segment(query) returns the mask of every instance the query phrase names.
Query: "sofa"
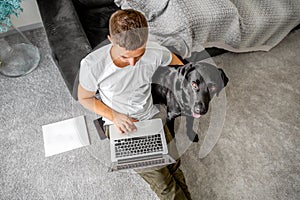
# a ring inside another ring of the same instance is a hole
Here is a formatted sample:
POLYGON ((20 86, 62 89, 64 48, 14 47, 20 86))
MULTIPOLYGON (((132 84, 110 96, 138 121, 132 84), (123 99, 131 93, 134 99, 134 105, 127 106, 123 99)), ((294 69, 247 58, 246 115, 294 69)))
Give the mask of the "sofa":
POLYGON ((297 1, 279 2, 275 3, 269 0, 263 2, 259 1, 251 1, 251 2, 223 0, 216 4, 215 2, 207 0, 192 0, 176 1, 164 0, 160 1, 154 0, 37 0, 38 5, 50 47, 52 51, 52 56, 57 65, 66 84, 72 96, 77 100, 77 95, 78 73, 81 59, 95 48, 107 44, 106 38, 109 33, 108 26, 109 18, 112 13, 119 9, 132 8, 140 11, 144 13, 148 21, 150 29, 150 39, 154 40, 165 46, 178 55, 190 62, 201 60, 209 57, 218 55, 228 51, 237 52, 246 52, 259 50, 268 51, 277 44, 294 28, 299 28, 300 18, 300 5, 297 1))
MULTIPOLYGON (((37 0, 38 5, 50 47, 52 52, 52 56, 65 82, 65 83, 73 98, 77 100, 78 73, 81 59, 85 57, 89 53, 99 44, 104 45, 107 43, 107 36, 109 33, 108 24, 110 15, 117 10, 120 9, 112 0, 60 0, 61 1, 56 0, 52 1, 48 0, 37 0)), ((206 52, 208 51, 212 56, 225 52, 225 50, 214 48, 210 48, 197 57, 205 58, 209 56, 206 52)), ((177 51, 171 47, 167 47, 171 50, 177 51)))

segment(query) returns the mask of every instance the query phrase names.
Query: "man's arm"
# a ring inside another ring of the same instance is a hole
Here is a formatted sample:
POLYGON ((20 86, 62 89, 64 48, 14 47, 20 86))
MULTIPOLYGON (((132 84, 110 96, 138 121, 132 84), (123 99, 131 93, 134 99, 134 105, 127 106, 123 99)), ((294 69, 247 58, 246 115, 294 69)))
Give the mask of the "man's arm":
POLYGON ((96 92, 89 91, 85 90, 79 83, 78 88, 78 101, 87 109, 112 121, 113 120, 112 109, 107 106, 100 101, 95 98, 94 96, 96 92))
POLYGON ((95 98, 94 96, 96 92, 89 91, 85 90, 79 83, 78 88, 78 101, 87 109, 95 113, 108 119, 113 122, 116 127, 119 131, 120 133, 129 132, 135 131, 136 129, 135 125, 131 122, 137 121, 121 113, 119 113, 115 111, 106 105, 101 101, 95 98))

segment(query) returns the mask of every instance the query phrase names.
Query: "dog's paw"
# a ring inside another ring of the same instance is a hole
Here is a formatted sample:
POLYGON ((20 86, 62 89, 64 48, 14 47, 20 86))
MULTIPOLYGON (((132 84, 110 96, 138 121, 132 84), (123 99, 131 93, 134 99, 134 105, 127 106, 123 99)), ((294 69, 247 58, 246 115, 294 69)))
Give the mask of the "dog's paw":
POLYGON ((198 134, 193 131, 192 132, 188 134, 188 137, 190 141, 194 142, 198 142, 199 141, 199 137, 198 134))

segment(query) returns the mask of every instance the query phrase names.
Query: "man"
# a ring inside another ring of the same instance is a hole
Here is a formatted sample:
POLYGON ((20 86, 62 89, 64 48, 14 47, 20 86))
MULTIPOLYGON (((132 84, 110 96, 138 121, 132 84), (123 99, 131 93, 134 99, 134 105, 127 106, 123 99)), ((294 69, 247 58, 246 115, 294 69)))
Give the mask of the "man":
MULTIPOLYGON (((137 129, 133 122, 157 117, 159 110, 153 104, 151 94, 151 78, 158 66, 179 65, 183 63, 173 54, 165 48, 156 43, 147 41, 148 37, 148 25, 146 19, 140 12, 130 9, 127 10, 120 10, 116 12, 111 16, 109 24, 110 35, 108 37, 110 44, 94 51, 84 58, 81 62, 78 91, 78 100, 84 107, 102 116, 105 122, 105 125, 114 124, 120 133, 132 132, 137 129), (101 100, 95 98, 95 94, 98 89, 101 100)), ((160 199, 190 199, 190 195, 188 191, 182 171, 179 168, 180 162, 179 158, 175 164, 156 170, 139 173, 150 185, 160 199)), ((165 127, 166 133, 167 141, 170 142, 169 132, 165 127)), ((109 134, 107 127, 106 134, 109 134)))

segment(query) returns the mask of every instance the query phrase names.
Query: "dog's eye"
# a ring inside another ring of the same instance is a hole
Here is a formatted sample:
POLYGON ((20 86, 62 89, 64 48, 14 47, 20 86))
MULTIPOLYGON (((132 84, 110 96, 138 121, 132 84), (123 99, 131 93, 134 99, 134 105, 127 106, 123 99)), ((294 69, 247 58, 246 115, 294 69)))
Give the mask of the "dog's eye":
POLYGON ((198 90, 199 88, 197 83, 193 81, 191 85, 194 90, 198 90))

